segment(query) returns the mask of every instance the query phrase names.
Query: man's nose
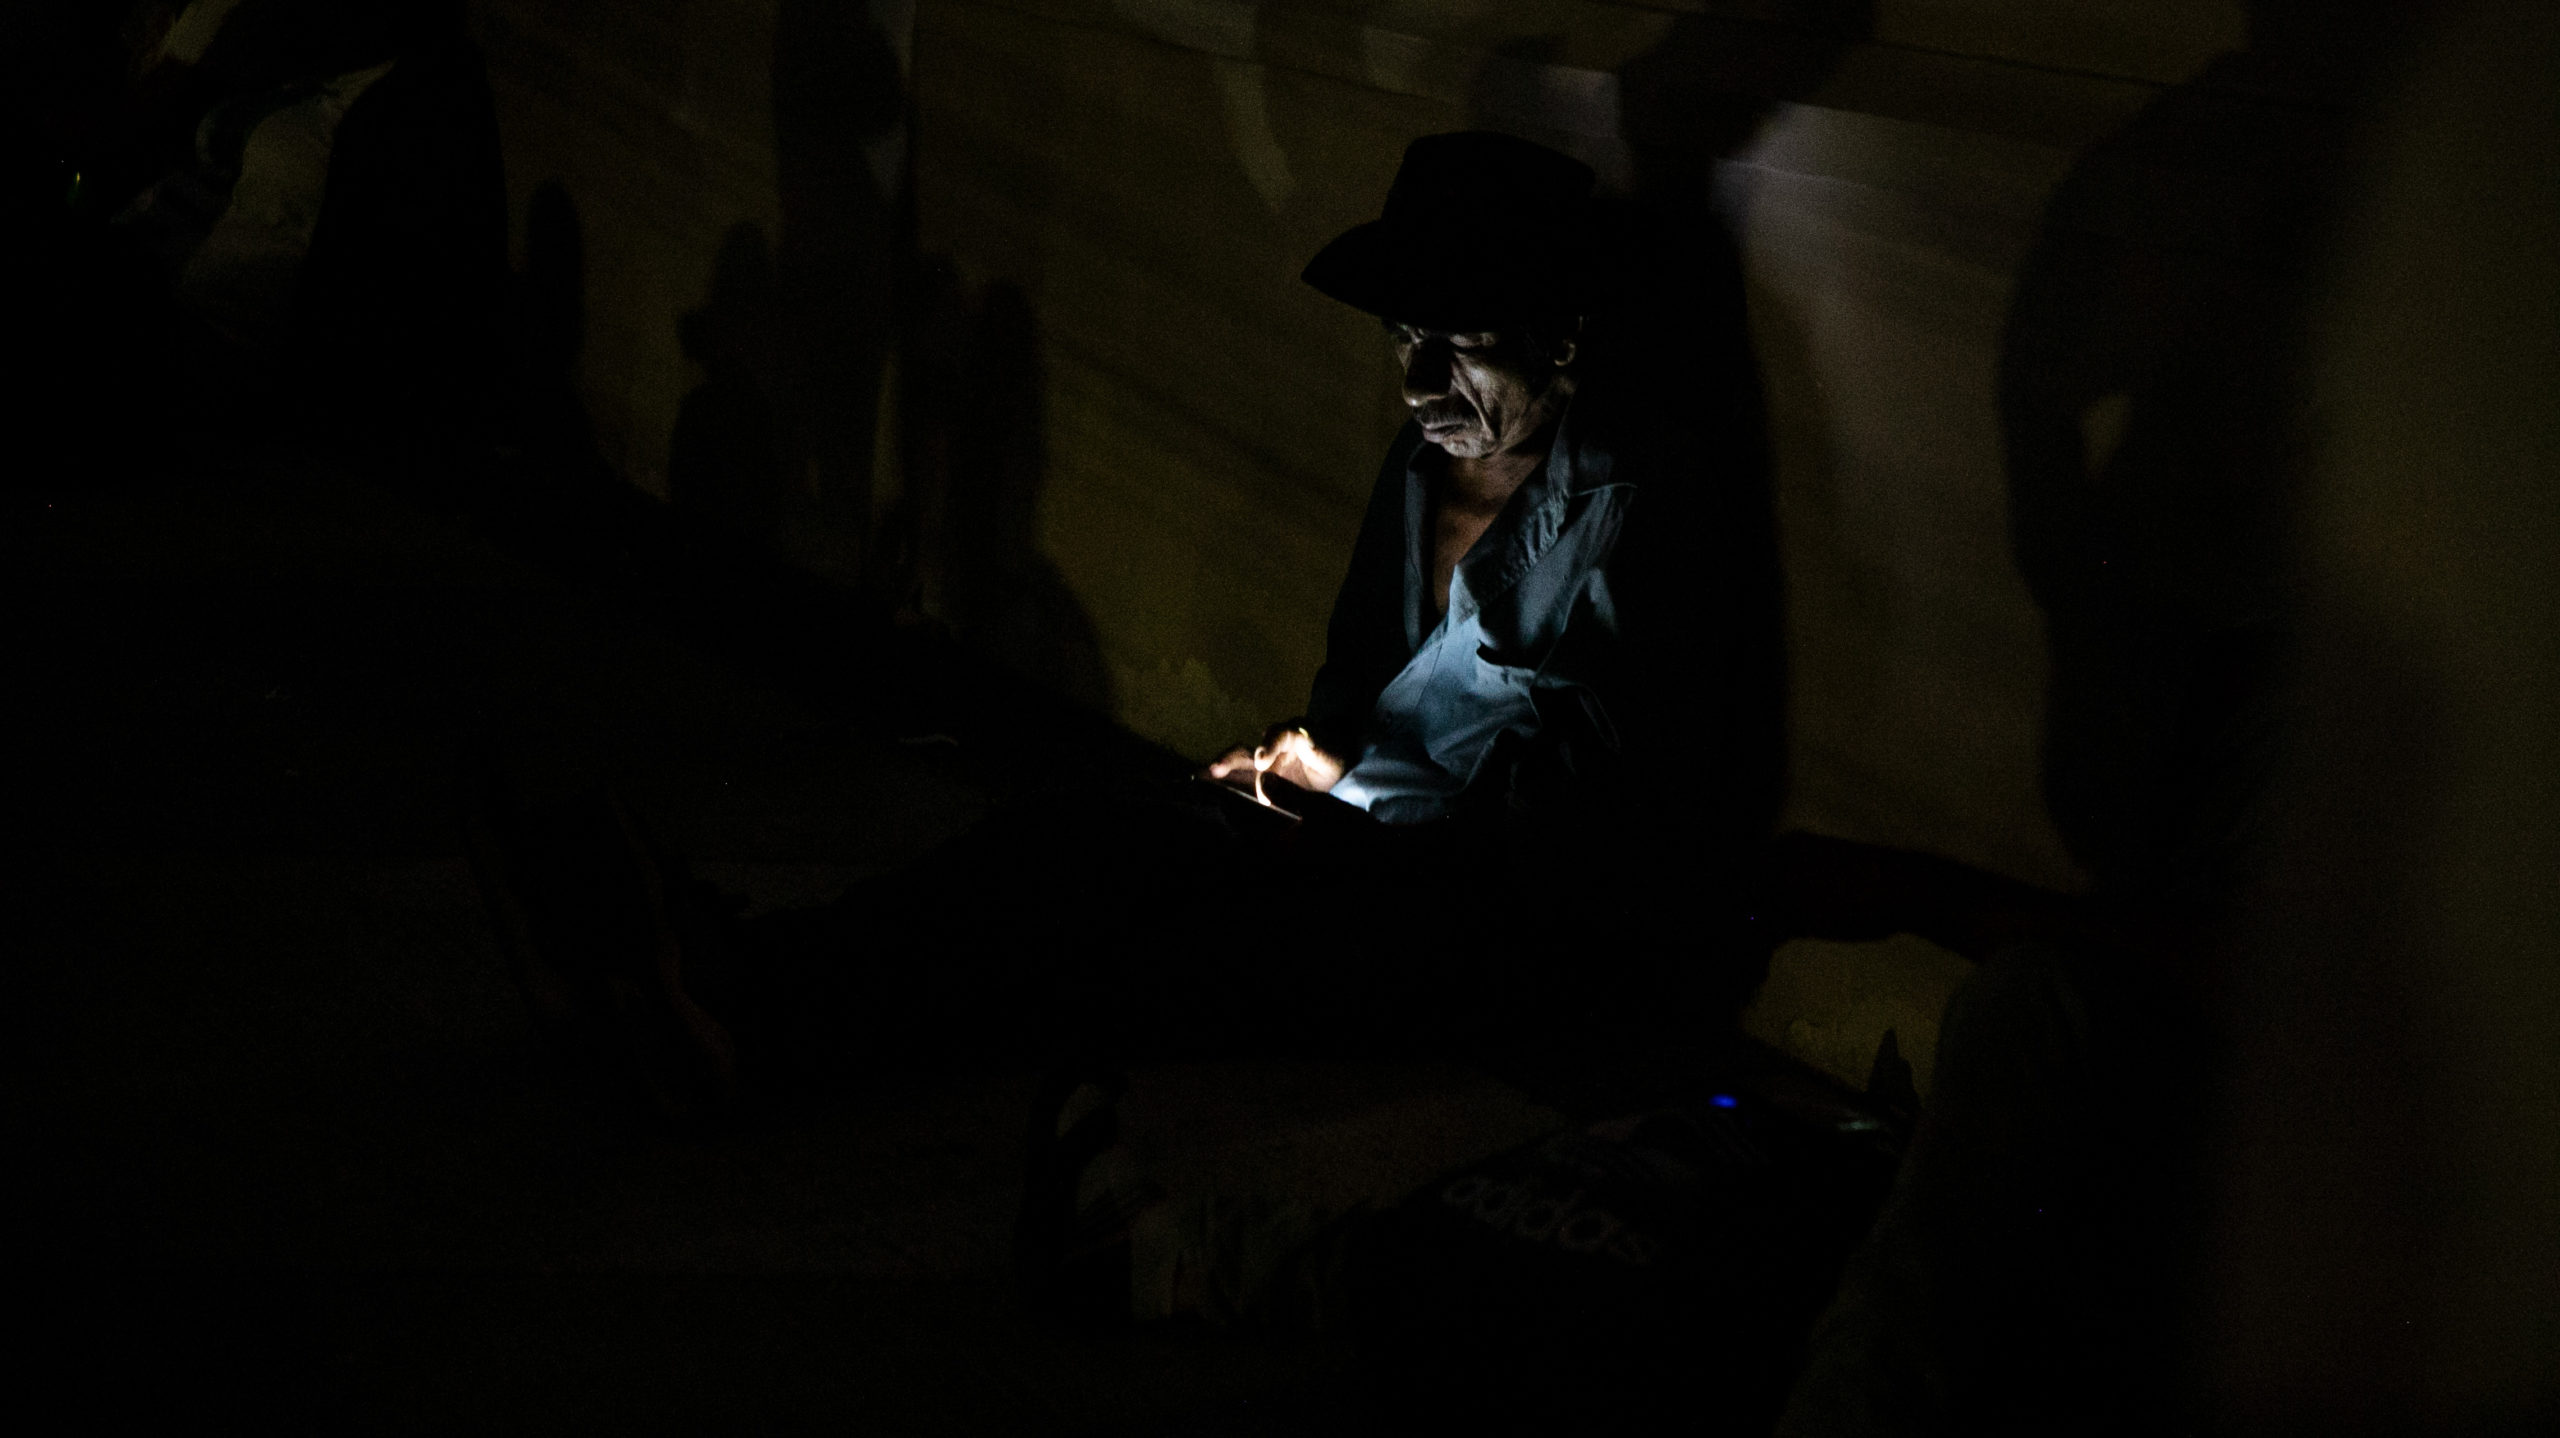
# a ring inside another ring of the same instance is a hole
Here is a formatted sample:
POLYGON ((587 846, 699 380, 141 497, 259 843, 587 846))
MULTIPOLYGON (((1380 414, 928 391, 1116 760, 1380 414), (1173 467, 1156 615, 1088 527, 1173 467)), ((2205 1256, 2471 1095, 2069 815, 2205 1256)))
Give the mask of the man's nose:
POLYGON ((1417 408, 1449 394, 1451 367, 1450 353, 1443 344, 1424 342, 1413 346, 1405 358, 1403 368, 1403 395, 1408 407, 1417 408))

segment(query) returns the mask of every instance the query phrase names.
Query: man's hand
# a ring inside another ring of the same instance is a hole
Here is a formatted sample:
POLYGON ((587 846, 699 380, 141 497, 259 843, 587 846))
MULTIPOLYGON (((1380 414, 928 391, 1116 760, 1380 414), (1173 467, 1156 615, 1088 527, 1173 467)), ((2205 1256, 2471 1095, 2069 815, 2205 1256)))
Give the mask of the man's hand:
POLYGON ((1257 745, 1234 747, 1203 768, 1202 777, 1252 790, 1257 774, 1266 773, 1311 792, 1329 792, 1342 776, 1347 766, 1342 759, 1319 747, 1305 728, 1289 724, 1271 725, 1257 745))

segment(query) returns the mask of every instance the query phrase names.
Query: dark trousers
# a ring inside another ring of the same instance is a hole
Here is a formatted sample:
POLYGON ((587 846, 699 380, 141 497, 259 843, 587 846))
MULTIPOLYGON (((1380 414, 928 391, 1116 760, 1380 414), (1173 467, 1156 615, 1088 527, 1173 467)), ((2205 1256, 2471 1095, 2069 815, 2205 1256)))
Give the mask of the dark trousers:
POLYGON ((1624 983, 1635 953, 1598 881, 1530 870, 1502 831, 1456 821, 1391 827, 1329 799, 1305 804, 1306 819, 1290 825, 1193 780, 1156 788, 1046 792, 1017 802, 925 860, 855 887, 828 907, 774 914, 741 925, 731 1018, 747 1062, 801 1082, 969 1056, 1076 1063, 1259 1053, 1415 1053, 1478 1050, 1569 1019, 1624 983))

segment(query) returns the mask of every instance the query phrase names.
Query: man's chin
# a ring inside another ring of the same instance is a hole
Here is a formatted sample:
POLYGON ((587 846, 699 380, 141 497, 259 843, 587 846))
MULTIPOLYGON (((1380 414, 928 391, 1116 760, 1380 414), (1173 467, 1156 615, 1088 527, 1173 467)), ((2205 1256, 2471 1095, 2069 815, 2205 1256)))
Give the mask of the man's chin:
POLYGON ((1424 440, 1441 448, 1450 457, 1460 459, 1481 459, 1493 452, 1493 446, 1489 438, 1473 428, 1462 427, 1454 430, 1436 432, 1428 428, 1424 430, 1424 440))

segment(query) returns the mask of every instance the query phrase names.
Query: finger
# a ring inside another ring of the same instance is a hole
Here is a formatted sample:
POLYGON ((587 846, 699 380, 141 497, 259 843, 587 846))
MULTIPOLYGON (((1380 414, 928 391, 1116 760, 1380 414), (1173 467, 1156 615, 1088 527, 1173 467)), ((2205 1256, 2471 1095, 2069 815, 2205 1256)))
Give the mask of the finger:
POLYGON ((1275 756, 1294 754, 1298 746, 1296 732, 1289 730, 1277 730, 1266 737, 1264 747, 1275 756))

